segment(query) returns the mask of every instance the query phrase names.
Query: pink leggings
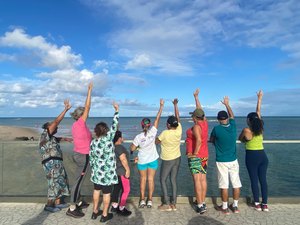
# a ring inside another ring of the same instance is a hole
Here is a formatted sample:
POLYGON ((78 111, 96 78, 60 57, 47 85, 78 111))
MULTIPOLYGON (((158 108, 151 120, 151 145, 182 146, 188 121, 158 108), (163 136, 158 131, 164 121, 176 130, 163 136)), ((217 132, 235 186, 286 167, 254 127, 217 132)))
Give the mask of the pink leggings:
POLYGON ((126 204, 127 199, 130 192, 130 180, 124 176, 118 176, 118 180, 119 180, 118 184, 114 185, 114 189, 113 189, 111 201, 114 202, 118 202, 119 196, 121 189, 123 190, 122 193, 120 200, 119 206, 125 206, 126 204))

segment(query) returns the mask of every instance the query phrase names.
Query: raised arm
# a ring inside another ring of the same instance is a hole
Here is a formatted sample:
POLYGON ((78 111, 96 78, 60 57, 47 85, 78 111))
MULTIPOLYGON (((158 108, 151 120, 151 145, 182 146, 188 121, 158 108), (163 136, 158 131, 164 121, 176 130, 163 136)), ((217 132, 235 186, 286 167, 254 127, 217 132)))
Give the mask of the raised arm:
POLYGON ((178 107, 178 100, 176 97, 172 102, 174 106, 174 113, 176 118, 177 118, 179 124, 180 120, 180 119, 178 107))
POLYGON ((64 99, 64 104, 65 108, 64 109, 58 116, 48 127, 48 131, 50 135, 53 134, 53 133, 56 129, 59 124, 63 119, 66 113, 71 107, 71 105, 68 99, 66 99, 65 101, 64 99))
POLYGON ((257 98, 258 96, 257 102, 256 113, 257 113, 259 118, 261 118, 261 106, 263 94, 262 90, 259 90, 257 93, 257 98))
POLYGON ((198 96, 200 91, 198 87, 193 94, 195 99, 196 107, 197 108, 198 108, 202 109, 199 99, 199 97, 198 96))
POLYGON ((88 117, 91 105, 91 94, 93 86, 93 82, 90 82, 88 86, 88 90, 86 99, 84 113, 83 111, 82 118, 85 122, 86 121, 88 117))
POLYGON ((163 108, 164 104, 164 100, 162 99, 160 99, 160 107, 155 120, 154 123, 153 127, 154 126, 156 128, 158 128, 159 123, 163 108))
POLYGON ((229 118, 233 119, 234 117, 233 111, 232 110, 229 104, 229 98, 230 97, 226 96, 222 99, 224 100, 220 102, 225 105, 227 112, 229 116, 229 118))
POLYGON ((108 135, 109 135, 111 140, 113 140, 113 139, 118 128, 119 120, 119 105, 115 102, 113 102, 113 106, 115 111, 111 127, 108 135))

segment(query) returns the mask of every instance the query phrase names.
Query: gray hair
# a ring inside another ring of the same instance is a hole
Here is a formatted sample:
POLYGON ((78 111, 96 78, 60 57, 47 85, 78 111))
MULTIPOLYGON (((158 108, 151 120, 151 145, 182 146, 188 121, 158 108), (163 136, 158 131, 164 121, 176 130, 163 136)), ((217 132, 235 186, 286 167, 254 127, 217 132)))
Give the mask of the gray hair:
POLYGON ((75 111, 69 114, 71 115, 73 119, 77 121, 82 115, 85 109, 85 107, 78 107, 74 110, 75 111))

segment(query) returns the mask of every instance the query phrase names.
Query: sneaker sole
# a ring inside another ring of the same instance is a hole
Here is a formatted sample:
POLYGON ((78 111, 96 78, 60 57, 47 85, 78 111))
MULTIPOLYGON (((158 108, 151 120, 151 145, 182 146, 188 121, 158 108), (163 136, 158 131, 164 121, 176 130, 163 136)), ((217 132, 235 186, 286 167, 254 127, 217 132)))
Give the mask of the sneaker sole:
POLYGON ((74 218, 80 218, 84 217, 84 215, 80 216, 74 215, 70 213, 66 212, 66 215, 70 216, 74 218))
POLYGON ((204 214, 206 211, 207 210, 199 212, 199 214, 204 214))

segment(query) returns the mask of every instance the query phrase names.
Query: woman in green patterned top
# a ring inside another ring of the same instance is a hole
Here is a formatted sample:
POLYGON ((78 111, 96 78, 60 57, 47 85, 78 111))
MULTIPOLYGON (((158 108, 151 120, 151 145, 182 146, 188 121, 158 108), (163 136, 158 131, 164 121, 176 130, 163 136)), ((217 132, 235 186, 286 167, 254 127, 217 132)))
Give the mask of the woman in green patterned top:
POLYGON ((101 217, 100 222, 105 222, 111 219, 114 216, 110 213, 108 213, 108 209, 110 201, 110 194, 112 190, 113 185, 118 183, 118 178, 116 172, 116 161, 114 149, 113 139, 117 130, 119 117, 119 108, 118 104, 114 103, 113 104, 115 111, 111 128, 109 129, 106 123, 101 122, 96 125, 94 129, 96 136, 96 138, 92 140, 90 147, 90 156, 91 176, 91 180, 94 184, 93 199, 93 210, 92 219, 96 219, 101 213, 98 208, 99 201, 100 197, 100 192, 102 189, 103 197, 103 212, 101 217))

